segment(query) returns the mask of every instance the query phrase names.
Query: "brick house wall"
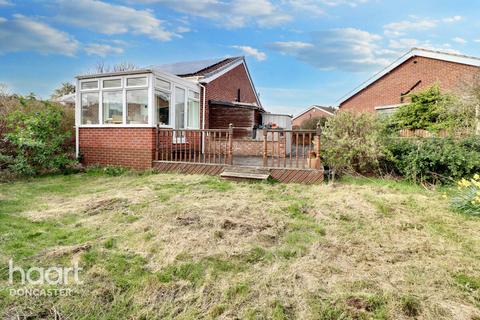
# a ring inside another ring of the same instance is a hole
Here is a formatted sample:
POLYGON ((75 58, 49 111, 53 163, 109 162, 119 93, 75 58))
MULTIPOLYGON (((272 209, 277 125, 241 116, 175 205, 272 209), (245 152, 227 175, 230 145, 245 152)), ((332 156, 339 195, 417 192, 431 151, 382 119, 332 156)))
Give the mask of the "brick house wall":
POLYGON ((155 137, 155 128, 130 128, 123 127, 119 128, 79 128, 79 136, 80 152, 83 158, 84 165, 112 165, 129 167, 137 169, 147 169, 152 167, 152 160, 154 155, 155 137))
POLYGON ((320 118, 329 117, 330 115, 325 112, 322 111, 315 108, 311 108, 310 110, 295 118, 292 122, 292 126, 295 127, 300 127, 302 123, 306 120, 313 118, 320 118))
POLYGON ((457 93, 461 91, 463 85, 480 72, 478 67, 424 57, 412 57, 396 68, 349 99, 340 104, 340 111, 353 110, 361 112, 375 112, 375 107, 380 106, 401 104, 401 94, 406 92, 420 80, 422 82, 411 92, 417 92, 425 89, 438 82, 441 90, 446 92, 457 93))
POLYGON ((238 88, 240 90, 240 101, 243 102, 261 104, 257 100, 255 92, 250 83, 250 81, 244 65, 242 64, 236 67, 212 81, 206 85, 206 100, 207 106, 205 118, 206 118, 206 128, 210 128, 209 123, 209 101, 212 100, 237 101, 238 88))

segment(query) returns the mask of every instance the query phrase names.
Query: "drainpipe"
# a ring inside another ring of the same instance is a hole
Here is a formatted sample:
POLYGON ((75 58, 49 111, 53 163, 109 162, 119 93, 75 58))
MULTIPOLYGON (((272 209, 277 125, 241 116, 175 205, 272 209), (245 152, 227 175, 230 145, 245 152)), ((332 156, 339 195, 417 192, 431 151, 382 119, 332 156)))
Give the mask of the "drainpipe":
POLYGON ((202 120, 202 154, 206 153, 205 152, 205 133, 203 130, 205 130, 205 123, 206 105, 206 87, 203 85, 199 83, 198 84, 203 90, 203 103, 202 120))

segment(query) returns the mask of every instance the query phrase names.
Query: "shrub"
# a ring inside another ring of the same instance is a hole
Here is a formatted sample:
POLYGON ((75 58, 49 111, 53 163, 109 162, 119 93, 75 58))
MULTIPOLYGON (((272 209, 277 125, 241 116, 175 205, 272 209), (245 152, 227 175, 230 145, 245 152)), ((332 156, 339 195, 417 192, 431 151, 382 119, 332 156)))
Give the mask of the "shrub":
POLYGON ((417 129, 434 130, 443 129, 447 126, 447 122, 441 118, 444 113, 446 106, 454 103, 455 99, 453 96, 446 94, 442 94, 438 85, 435 85, 423 91, 409 95, 411 99, 411 103, 400 107, 390 118, 390 125, 396 129, 417 129))
POLYGON ((452 208, 460 212, 475 215, 480 215, 480 175, 475 174, 473 178, 469 179, 462 179, 457 183, 458 187, 457 191, 453 195, 451 200, 451 204, 452 208))
POLYGON ((381 140, 382 125, 375 114, 365 113, 340 112, 334 116, 327 118, 322 134, 322 154, 324 163, 332 170, 339 174, 352 172, 365 173, 370 173, 379 170, 379 160, 383 154, 381 140))
POLYGON ((45 102, 38 101, 33 98, 19 98, 17 107, 15 110, 3 115, 6 131, 4 134, 3 141, 0 151, 1 154, 0 161, 3 167, 18 175, 35 175, 47 172, 51 172, 65 169, 69 165, 73 163, 73 150, 70 143, 71 132, 71 128, 66 128, 65 120, 65 113, 60 106, 45 102))
POLYGON ((391 137, 385 140, 386 156, 384 164, 385 168, 414 182, 423 183, 451 182, 480 171, 480 138, 476 137, 472 137, 460 139, 448 138, 432 138, 414 139, 391 137))
POLYGON ((327 120, 327 117, 315 117, 303 121, 301 124, 301 129, 308 130, 314 130, 317 128, 317 124, 320 123, 320 125, 322 128, 325 124, 327 120))

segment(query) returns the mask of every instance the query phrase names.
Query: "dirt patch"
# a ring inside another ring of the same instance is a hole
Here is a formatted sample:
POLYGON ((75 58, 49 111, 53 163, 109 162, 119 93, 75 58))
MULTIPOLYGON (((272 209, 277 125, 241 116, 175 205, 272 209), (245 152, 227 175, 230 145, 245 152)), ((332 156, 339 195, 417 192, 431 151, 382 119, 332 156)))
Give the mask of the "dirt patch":
POLYGON ((200 218, 199 216, 180 216, 176 217, 176 219, 177 223, 181 226, 186 226, 199 224, 201 219, 200 218))

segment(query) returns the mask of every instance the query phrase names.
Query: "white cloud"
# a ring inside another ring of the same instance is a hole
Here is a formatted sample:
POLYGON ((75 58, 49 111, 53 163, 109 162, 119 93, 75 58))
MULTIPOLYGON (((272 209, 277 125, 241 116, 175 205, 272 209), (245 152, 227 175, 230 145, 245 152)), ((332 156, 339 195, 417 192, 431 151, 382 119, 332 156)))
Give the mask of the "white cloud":
POLYGON ((10 1, 6 0, 0 0, 0 6, 8 6, 13 5, 10 1))
POLYGON ((457 22, 462 20, 463 18, 462 16, 456 15, 457 16, 447 17, 443 18, 442 21, 448 23, 457 22))
POLYGON ((417 39, 407 38, 403 38, 401 39, 391 39, 389 42, 389 48, 396 51, 398 55, 407 51, 413 48, 413 47, 445 52, 452 53, 456 53, 456 54, 460 53, 458 50, 452 49, 450 44, 446 43, 440 45, 432 44, 430 40, 425 41, 421 41, 417 39))
POLYGON ((188 27, 182 26, 178 26, 180 27, 177 27, 175 31, 178 33, 186 33, 191 31, 192 30, 188 27))
POLYGON ((421 30, 425 30, 437 27, 440 23, 452 23, 457 22, 463 19, 463 17, 457 15, 455 16, 447 17, 440 19, 421 18, 416 16, 410 16, 410 19, 391 23, 384 25, 384 34, 388 36, 401 36, 406 31, 421 30))
POLYGON ((277 41, 272 44, 272 47, 276 48, 279 51, 284 54, 293 54, 303 49, 315 47, 314 46, 313 44, 299 41, 277 41))
POLYGON ((235 1, 205 0, 138 0, 144 3, 157 3, 162 4, 176 11, 194 16, 212 20, 216 23, 231 28, 240 28, 250 24, 255 24, 261 27, 270 27, 280 25, 292 20, 292 17, 281 10, 280 7, 269 0, 251 0, 235 1))
POLYGON ((359 5, 359 4, 363 4, 368 2, 368 0, 319 0, 320 2, 329 6, 333 6, 346 5, 353 7, 355 7, 359 5))
POLYGON ((115 47, 107 44, 100 44, 92 43, 90 44, 85 46, 84 51, 89 55, 97 55, 103 57, 104 57, 111 54, 120 54, 124 52, 124 49, 119 47, 115 47))
POLYGON ((126 6, 109 4, 105 2, 94 0, 78 0, 74 1, 64 0, 58 0, 58 7, 59 13, 56 20, 100 33, 109 35, 129 33, 146 35, 153 39, 164 41, 170 40, 176 35, 172 32, 166 30, 163 26, 163 22, 155 17, 150 10, 138 10, 126 6))
POLYGON ((358 72, 371 70, 386 65, 391 61, 394 51, 383 49, 380 44, 382 37, 362 30, 351 28, 335 29, 316 32, 312 34, 312 41, 308 42, 275 42, 271 44, 271 48, 285 54, 293 55, 298 59, 322 70, 338 70, 358 72))
POLYGON ((479 43, 480 43, 480 39, 475 39, 474 42, 479 43))
POLYGON ((74 37, 62 31, 56 29, 44 23, 23 15, 17 14, 10 20, 4 18, 0 18, 0 53, 24 51, 32 51, 44 54, 60 54, 69 56, 73 56, 77 51, 79 43, 74 37))
POLYGON ((389 31, 398 32, 412 30, 424 30, 436 27, 437 26, 437 22, 436 20, 428 19, 422 19, 416 18, 412 20, 405 20, 397 22, 393 22, 388 24, 384 26, 384 29, 389 31))
POLYGON ((263 52, 262 52, 255 48, 248 46, 242 46, 234 45, 236 46, 232 46, 232 48, 238 49, 242 51, 244 55, 253 57, 259 61, 263 61, 267 59, 267 55, 263 52))
POLYGON ((459 44, 466 44, 467 42, 468 41, 463 38, 459 37, 455 37, 451 40, 459 44))

